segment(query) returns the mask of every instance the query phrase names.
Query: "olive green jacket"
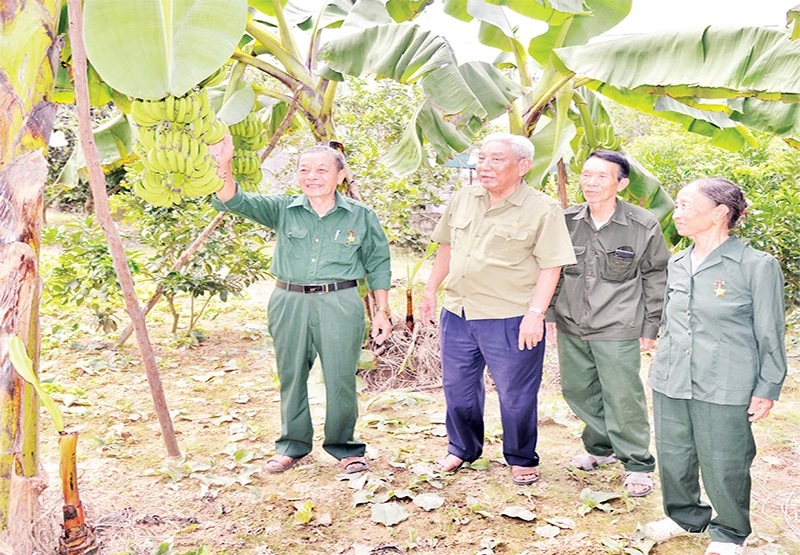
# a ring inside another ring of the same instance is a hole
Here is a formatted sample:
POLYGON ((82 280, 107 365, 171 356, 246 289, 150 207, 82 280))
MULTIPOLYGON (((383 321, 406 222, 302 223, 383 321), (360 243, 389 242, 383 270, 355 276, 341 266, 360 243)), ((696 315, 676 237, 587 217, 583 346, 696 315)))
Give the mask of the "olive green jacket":
POLYGON ((777 401, 787 370, 785 342, 784 283, 779 263, 770 255, 744 245, 738 238, 733 236, 707 256, 693 276, 690 255, 693 246, 674 255, 670 260, 668 268, 669 276, 660 339, 655 359, 650 367, 650 384, 653 390, 675 399, 691 399, 724 405, 748 405, 753 396, 777 401))
POLYGON ((657 337, 661 317, 669 253, 657 218, 647 210, 617 199, 615 212, 606 224, 595 230, 587 202, 571 207, 564 212, 565 219, 574 248, 577 264, 564 267, 557 291, 551 302, 552 311, 547 318, 556 320, 558 331, 589 340, 628 340, 643 337, 653 339, 657 337))
POLYGON ((275 230, 277 237, 271 268, 273 275, 282 280, 302 284, 315 284, 366 278, 371 290, 391 289, 390 251, 387 239, 376 215, 370 208, 359 202, 345 197, 336 192, 336 203, 334 208, 321 217, 311 208, 308 198, 304 194, 296 195, 281 194, 267 195, 244 193, 237 187, 237 193, 226 202, 221 202, 216 195, 211 196, 213 205, 217 210, 238 214, 275 230))

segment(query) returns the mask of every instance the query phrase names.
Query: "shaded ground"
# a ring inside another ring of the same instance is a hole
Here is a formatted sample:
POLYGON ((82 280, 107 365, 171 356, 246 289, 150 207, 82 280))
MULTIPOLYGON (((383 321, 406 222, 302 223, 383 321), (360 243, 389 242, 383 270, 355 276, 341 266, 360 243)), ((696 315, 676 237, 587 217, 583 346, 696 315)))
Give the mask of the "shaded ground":
MULTIPOLYGON (((297 468, 278 476, 261 471, 279 430, 279 407, 270 341, 266 333, 266 305, 269 283, 251 287, 248 299, 216 305, 217 318, 202 323, 209 339, 195 349, 180 349, 168 335, 168 315, 157 310, 149 318, 166 392, 186 461, 167 463, 149 392, 133 339, 119 352, 102 347, 109 339, 76 333, 44 349, 43 376, 55 379, 67 408, 64 419, 82 432, 79 447, 80 488, 89 519, 99 529, 104 554, 151 553, 160 542, 172 541, 171 554, 186 554, 205 544, 209 553, 243 554, 427 553, 570 554, 622 553, 638 524, 661 517, 660 490, 643 499, 612 499, 608 513, 596 508, 581 516, 581 491, 622 493, 623 470, 617 465, 589 474, 568 472, 564 464, 580 450, 579 425, 558 394, 556 362, 548 358, 548 373, 540 397, 542 481, 533 487, 514 487, 502 459, 499 417, 495 392, 487 394, 485 463, 439 480, 428 466, 445 452, 443 395, 438 388, 416 393, 395 390, 376 395, 364 392, 358 433, 370 446, 372 469, 361 482, 338 479, 338 466, 320 449, 324 391, 317 376, 312 378, 311 393, 318 447, 297 468), (390 499, 408 512, 408 519, 391 527, 370 520, 375 503, 353 504, 371 488, 375 498, 433 493, 444 499, 441 507, 427 512, 406 498, 390 499), (510 507, 522 507, 537 515, 532 522, 500 515, 510 507)), ((800 456, 800 379, 797 341, 792 340, 793 372, 771 417, 755 426, 759 452, 753 468, 753 553, 800 553, 800 468, 794 463, 800 456)), ((59 510, 55 433, 47 421, 43 423, 42 457, 53 484, 44 497, 46 513, 42 521, 42 553, 53 553, 59 510)), ((708 538, 675 540, 650 551, 654 554, 702 554, 708 538)), ((391 300, 399 312, 405 296, 398 289, 391 300)), ((57 320, 50 315, 42 324, 48 330, 57 320)))

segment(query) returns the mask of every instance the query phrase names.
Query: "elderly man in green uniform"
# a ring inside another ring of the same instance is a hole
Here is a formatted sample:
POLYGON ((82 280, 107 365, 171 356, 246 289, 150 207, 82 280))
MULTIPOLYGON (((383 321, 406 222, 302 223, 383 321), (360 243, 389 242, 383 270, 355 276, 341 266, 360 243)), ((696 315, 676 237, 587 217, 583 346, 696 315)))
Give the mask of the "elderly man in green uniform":
POLYGON ((649 450, 650 434, 644 389, 640 376, 640 353, 653 347, 660 323, 669 255, 658 220, 648 211, 618 199, 616 195, 628 185, 629 163, 622 154, 600 149, 589 156, 582 169, 580 185, 587 202, 566 209, 565 216, 578 264, 565 267, 559 289, 553 300, 563 395, 570 407, 585 424, 582 437, 586 452, 572 459, 569 464, 589 472, 600 465, 621 461, 627 472, 624 486, 631 496, 644 496, 652 491, 655 460, 649 450))
POLYGON ((536 451, 537 435, 537 396, 541 381, 544 350, 544 314, 558 281, 561 267, 575 261, 563 217, 556 201, 528 186, 522 179, 532 165, 533 147, 529 140, 518 135, 494 134, 484 139, 476 167, 481 187, 467 187, 457 191, 431 238, 441 244, 420 307, 423 322, 431 322, 435 315, 437 288, 449 274, 441 318, 441 348, 443 383, 447 407, 448 453, 436 464, 440 472, 456 471, 464 461, 472 462, 481 456, 483 446, 484 370, 487 365, 497 387, 503 430, 503 453, 511 469, 511 480, 518 485, 531 484, 539 479, 539 457, 536 451))
POLYGON ((357 418, 356 370, 365 330, 364 304, 357 292, 357 280, 365 277, 375 295, 377 307, 371 332, 377 343, 382 343, 391 331, 388 313, 388 291, 390 287, 390 253, 387 240, 375 213, 363 204, 340 195, 336 190, 347 174, 343 154, 327 146, 317 146, 306 149, 298 156, 297 175, 302 195, 261 195, 243 193, 231 177, 232 144, 227 139, 213 150, 226 182, 213 200, 215 208, 244 216, 275 230, 277 237, 271 270, 276 277, 276 288, 268 304, 269 330, 273 338, 280 384, 282 431, 276 445, 276 455, 270 458, 265 468, 268 472, 282 472, 292 467, 312 450, 313 431, 308 402, 307 379, 314 360, 320 356, 326 391, 326 408, 324 450, 340 461, 342 472, 351 473, 366 470, 365 445, 354 438, 354 429, 357 418))

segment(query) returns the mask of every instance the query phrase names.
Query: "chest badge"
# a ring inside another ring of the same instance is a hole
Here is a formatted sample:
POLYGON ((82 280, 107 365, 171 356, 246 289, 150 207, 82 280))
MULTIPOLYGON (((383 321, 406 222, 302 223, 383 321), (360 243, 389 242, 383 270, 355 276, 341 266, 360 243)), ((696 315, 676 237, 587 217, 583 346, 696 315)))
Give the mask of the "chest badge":
POLYGON ((519 227, 519 223, 515 221, 511 223, 512 227, 517 228, 519 227))
POLYGON ((717 297, 721 297, 725 295, 726 291, 723 287, 725 285, 725 281, 720 280, 714 281, 715 287, 714 292, 717 297))
POLYGON ((354 243, 356 240, 356 238, 353 230, 349 230, 349 234, 347 240, 348 243, 354 243))

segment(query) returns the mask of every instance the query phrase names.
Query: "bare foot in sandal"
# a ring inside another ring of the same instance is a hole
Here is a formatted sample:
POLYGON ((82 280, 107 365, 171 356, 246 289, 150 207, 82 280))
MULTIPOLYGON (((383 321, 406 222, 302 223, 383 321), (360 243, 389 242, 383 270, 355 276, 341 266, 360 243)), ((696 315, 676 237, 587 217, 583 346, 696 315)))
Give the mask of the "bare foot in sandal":
POLYGON ((514 484, 523 486, 530 485, 539 481, 539 467, 527 467, 512 465, 511 468, 511 479, 514 484))
POLYGON ((368 470, 369 466, 365 457, 361 456, 353 456, 349 457, 346 457, 340 460, 340 467, 345 474, 352 474, 368 470))
POLYGON ((274 473, 279 473, 288 470, 298 464, 300 458, 294 458, 284 455, 279 455, 277 454, 269 458, 264 468, 267 472, 274 473))
POLYGON ((456 456, 448 453, 444 458, 437 462, 434 466, 434 471, 441 473, 453 473, 458 471, 464 462, 463 460, 456 456))
POLYGON ((651 473, 639 472, 628 472, 624 481, 623 488, 626 489, 631 497, 642 497, 647 495, 653 491, 654 483, 651 473))

